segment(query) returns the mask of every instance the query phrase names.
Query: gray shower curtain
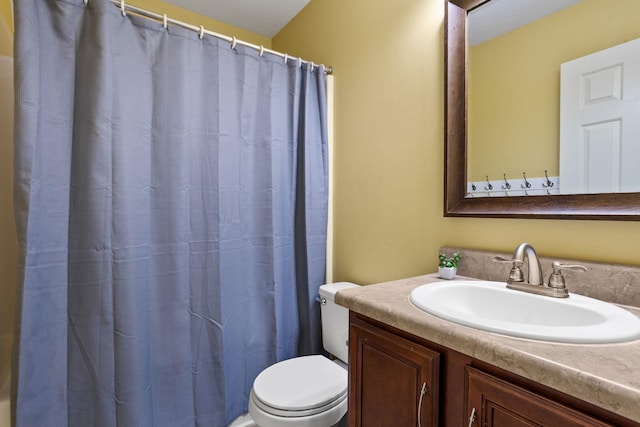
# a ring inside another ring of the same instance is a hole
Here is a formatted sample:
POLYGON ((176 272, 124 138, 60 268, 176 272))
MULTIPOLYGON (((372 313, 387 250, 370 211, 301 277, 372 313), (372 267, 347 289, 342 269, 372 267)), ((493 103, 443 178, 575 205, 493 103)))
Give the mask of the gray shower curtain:
POLYGON ((26 0, 16 1, 16 150, 15 201, 22 260, 14 389, 17 426, 95 426, 224 426, 245 410, 253 379, 263 368, 281 359, 320 351, 319 309, 313 298, 324 279, 327 207, 327 152, 325 78, 323 70, 265 53, 207 36, 200 40, 198 33, 123 13, 105 0, 26 0))

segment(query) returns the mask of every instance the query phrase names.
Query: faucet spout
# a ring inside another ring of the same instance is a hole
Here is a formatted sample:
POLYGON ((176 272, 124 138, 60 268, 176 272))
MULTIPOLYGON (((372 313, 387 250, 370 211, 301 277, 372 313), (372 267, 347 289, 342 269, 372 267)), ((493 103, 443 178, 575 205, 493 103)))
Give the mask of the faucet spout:
POLYGON ((524 263, 524 258, 527 257, 528 275, 528 283, 532 285, 543 285, 541 265, 537 254, 534 248, 529 243, 522 243, 515 250, 513 259, 524 263))

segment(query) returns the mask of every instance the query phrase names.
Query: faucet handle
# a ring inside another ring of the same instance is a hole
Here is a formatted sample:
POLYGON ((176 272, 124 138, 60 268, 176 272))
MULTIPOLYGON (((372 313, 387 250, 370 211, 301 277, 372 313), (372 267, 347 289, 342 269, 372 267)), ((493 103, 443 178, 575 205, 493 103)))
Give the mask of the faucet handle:
POLYGON ((553 261, 552 266, 554 273, 559 273, 561 269, 562 270, 568 270, 586 272, 587 268, 581 265, 562 264, 558 261, 553 261))
POLYGON ((508 259, 500 256, 492 257, 492 261, 496 262, 505 263, 511 263, 512 265, 507 283, 518 282, 524 282, 524 275, 520 267, 523 263, 523 260, 513 259, 508 259))
POLYGON ((500 256, 496 256, 491 259, 491 260, 495 262, 506 263, 512 263, 515 265, 519 266, 523 264, 523 262, 524 261, 513 258, 514 259, 509 258, 505 258, 500 256))
POLYGON ((553 271, 549 278, 549 282, 548 286, 554 288, 565 288, 565 280, 562 274, 562 270, 568 270, 573 271, 586 272, 587 268, 581 265, 563 264, 558 261, 554 261, 552 264, 553 271))

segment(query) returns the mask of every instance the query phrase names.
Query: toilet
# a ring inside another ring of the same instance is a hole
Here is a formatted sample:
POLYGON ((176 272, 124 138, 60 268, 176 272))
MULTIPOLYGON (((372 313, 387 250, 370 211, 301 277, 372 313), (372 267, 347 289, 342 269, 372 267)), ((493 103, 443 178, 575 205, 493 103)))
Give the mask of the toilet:
POLYGON ((260 427, 327 427, 339 424, 347 412, 347 399, 348 377, 347 369, 348 353, 348 309, 334 304, 336 291, 356 287, 354 283, 340 282, 320 286, 319 292, 320 296, 323 345, 326 351, 338 359, 333 360, 319 355, 298 357, 282 361, 267 368, 256 377, 249 397, 249 413, 254 422, 260 427))

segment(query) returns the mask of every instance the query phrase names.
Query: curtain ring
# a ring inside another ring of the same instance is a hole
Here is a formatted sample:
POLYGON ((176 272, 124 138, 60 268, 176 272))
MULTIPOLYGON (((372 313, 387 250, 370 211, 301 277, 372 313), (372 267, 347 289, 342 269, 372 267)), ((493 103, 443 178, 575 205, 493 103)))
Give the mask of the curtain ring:
POLYGON ((163 26, 166 31, 168 28, 168 18, 166 14, 164 14, 163 17, 163 26))
POLYGON ((264 48, 262 44, 260 47, 259 54, 259 56, 262 57, 264 53, 264 48))
POLYGON ((231 49, 234 50, 235 50, 237 44, 237 40, 235 36, 233 37, 232 38, 231 45, 231 49))
POLYGON ((199 35, 198 36, 201 41, 204 37, 204 28, 201 24, 199 31, 199 35))
POLYGON ((284 64, 286 65, 288 62, 288 54, 285 53, 284 56, 284 64))
POLYGON ((120 3, 120 9, 123 17, 126 17, 126 9, 125 0, 121 0, 120 3))

